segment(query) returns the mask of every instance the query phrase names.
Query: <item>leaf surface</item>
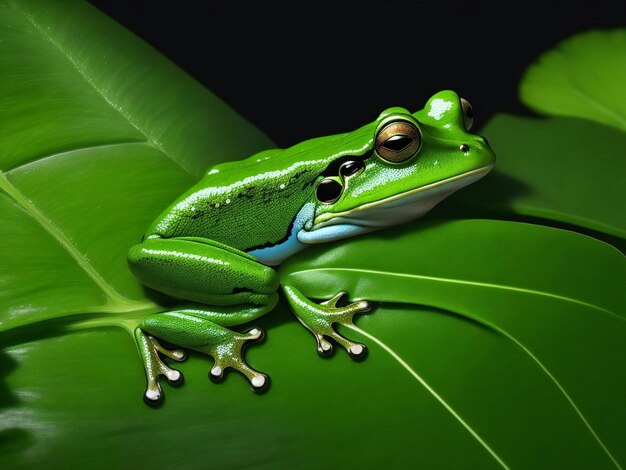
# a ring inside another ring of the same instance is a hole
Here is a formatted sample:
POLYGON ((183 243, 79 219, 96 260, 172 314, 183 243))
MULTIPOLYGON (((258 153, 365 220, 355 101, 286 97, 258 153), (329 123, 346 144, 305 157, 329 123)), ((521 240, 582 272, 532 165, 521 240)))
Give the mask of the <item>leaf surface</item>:
POLYGON ((520 98, 529 107, 540 113, 551 115, 577 117, 595 121, 626 131, 626 89, 623 84, 626 79, 626 28, 606 31, 590 31, 571 37, 545 53, 527 70, 520 84, 520 98))
MULTIPOLYGON (((468 328, 481 325, 510 346, 525 359, 524 367, 535 370, 508 369, 509 358, 498 357, 501 375, 511 374, 511 384, 536 380, 538 375, 551 384, 559 405, 542 402, 542 412, 567 407, 582 434, 564 439, 580 442, 581 460, 592 455, 589 445, 593 442, 609 464, 625 461, 619 435, 623 435, 623 411, 613 414, 612 410, 625 410, 626 380, 622 372, 626 364, 626 297, 623 287, 626 277, 626 261, 623 255, 609 245, 575 233, 536 225, 486 220, 467 220, 451 222, 434 222, 405 227, 393 233, 385 232, 328 249, 314 249, 288 263, 282 271, 284 280, 316 298, 328 298, 338 291, 349 292, 354 298, 435 307, 450 313, 468 328)), ((511 410, 500 409, 498 402, 485 404, 481 411, 465 402, 474 399, 460 392, 452 406, 463 416, 470 417, 468 427, 473 429, 496 449, 501 438, 511 443, 516 435, 524 435, 526 439, 549 439, 557 430, 537 429, 529 423, 543 421, 523 405, 525 417, 511 415, 511 410), (481 418, 490 422, 484 429, 480 427, 481 418)), ((408 315, 401 321, 387 314, 388 324, 372 318, 372 326, 364 321, 364 329, 383 339, 391 356, 395 352, 418 374, 429 367, 417 350, 423 337, 408 315)), ((536 444, 501 458, 514 466, 538 466, 541 461, 524 460, 536 444)), ((433 343, 433 354, 442 354, 457 337, 451 332, 443 340, 433 343)), ((441 381, 450 380, 449 373, 465 369, 454 362, 438 371, 441 381)), ((565 462, 558 443, 553 440, 554 464, 565 462)), ((482 355, 480 345, 473 345, 467 353, 482 355)), ((563 430, 564 421, 545 419, 563 430)), ((544 391, 535 396, 548 400, 550 394, 544 391)), ((475 380, 481 380, 478 365, 475 380)), ((438 383, 434 390, 443 390, 438 383)))
POLYGON ((56 316, 104 310, 121 311, 154 306, 126 266, 125 254, 128 248, 139 241, 145 228, 172 200, 195 182, 211 164, 243 157, 272 146, 270 140, 147 45, 84 2, 26 1, 0 1, 0 142, 0 219, 7 222, 0 225, 0 258, 4 263, 0 275, 0 330, 56 316))
POLYGON ((453 200, 461 204, 469 204, 501 214, 529 216, 571 224, 626 240, 626 219, 623 201, 626 201, 626 187, 623 176, 626 172, 626 134, 607 126, 579 119, 564 118, 535 119, 502 114, 497 115, 488 122, 482 133, 487 136, 497 155, 496 168, 481 181, 454 195, 453 200))
POLYGON ((254 323, 268 331, 268 342, 247 352, 250 363, 273 376, 272 388, 265 396, 252 394, 240 376, 231 376, 218 387, 205 378, 212 361, 195 354, 180 368, 187 378, 184 387, 174 390, 166 386, 167 402, 160 410, 148 409, 139 398, 144 387, 140 364, 130 337, 120 329, 94 330, 50 337, 50 331, 38 331, 43 338, 23 342, 15 335, 0 365, 11 372, 6 382, 13 405, 2 415, 6 438, 4 454, 25 465, 43 464, 50 454, 85 465, 94 459, 103 466, 130 464, 200 465, 209 459, 214 466, 319 466, 319 461, 348 466, 421 464, 425 466, 489 468, 566 467, 614 468, 626 458, 621 443, 626 382, 624 378, 625 339, 623 286, 626 270, 623 256, 609 245, 571 232, 520 223, 472 220, 451 222, 412 224, 399 232, 387 231, 324 249, 310 249, 281 268, 281 278, 315 298, 326 298, 340 290, 375 301, 375 311, 358 319, 356 329, 342 332, 365 342, 371 351, 364 363, 351 362, 344 353, 325 361, 316 356, 313 338, 282 308, 254 323), (314 449, 316 459, 302 461, 314 449))
POLYGON ((137 351, 123 321, 166 308, 129 273, 124 254, 164 206, 196 180, 210 164, 241 158, 271 145, 267 138, 151 49, 85 3, 0 1, 0 171, 0 344, 0 447, 4 460, 14 467, 123 467, 163 465, 185 468, 226 467, 415 466, 449 468, 556 467, 613 468, 624 461, 624 402, 624 258, 610 246, 582 235, 512 222, 474 221, 417 224, 306 252, 282 268, 281 277, 314 297, 329 297, 340 289, 376 301, 377 309, 345 334, 362 337, 371 350, 366 362, 354 363, 341 353, 326 362, 317 357, 313 339, 283 307, 254 323, 268 330, 267 342, 246 352, 249 363, 273 376, 273 386, 265 396, 251 393, 243 378, 232 373, 219 387, 206 378, 212 361, 194 354, 180 367, 187 380, 181 389, 166 388, 167 402, 157 411, 143 405, 144 378, 137 351), (93 327, 76 333, 64 321, 87 317, 93 327))

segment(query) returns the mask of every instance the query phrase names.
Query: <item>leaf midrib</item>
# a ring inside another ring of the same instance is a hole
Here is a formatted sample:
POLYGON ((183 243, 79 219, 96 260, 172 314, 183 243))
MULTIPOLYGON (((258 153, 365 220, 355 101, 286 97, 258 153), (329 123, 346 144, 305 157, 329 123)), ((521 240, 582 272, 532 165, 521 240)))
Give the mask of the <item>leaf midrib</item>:
MULTIPOLYGON (((5 172, 0 171, 0 188, 4 191, 30 216, 47 232, 53 237, 87 275, 101 290, 106 297, 109 310, 123 309, 136 304, 141 304, 120 294, 96 269, 68 236, 50 219, 8 179, 5 172)), ((73 69, 80 74, 84 81, 104 99, 106 103, 145 138, 144 143, 155 148, 187 173, 192 174, 185 166, 166 151, 158 140, 141 127, 132 115, 108 96, 104 90, 97 86, 95 82, 86 72, 85 68, 57 41, 28 13, 14 2, 9 2, 12 8, 23 15, 27 20, 39 33, 41 38, 50 44, 66 59, 73 69)), ((58 154, 43 156, 12 168, 12 170, 58 154)), ((123 142, 118 143, 103 144, 96 147, 127 144, 136 142, 123 142)), ((68 150, 72 152, 85 149, 85 148, 68 150)))
POLYGON ((118 293, 100 274, 74 244, 70 238, 51 220, 43 213, 16 187, 10 182, 4 173, 0 171, 0 188, 4 191, 30 216, 59 243, 66 252, 75 260, 78 265, 94 282, 108 298, 109 302, 126 305, 134 303, 134 302, 118 293))

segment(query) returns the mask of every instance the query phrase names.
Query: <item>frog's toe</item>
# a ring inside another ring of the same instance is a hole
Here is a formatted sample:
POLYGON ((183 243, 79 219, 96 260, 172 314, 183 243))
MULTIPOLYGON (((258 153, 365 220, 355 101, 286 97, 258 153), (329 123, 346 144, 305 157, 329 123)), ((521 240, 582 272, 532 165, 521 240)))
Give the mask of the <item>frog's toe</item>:
MULTIPOLYGON (((346 296, 333 303, 335 306, 328 306, 323 304, 326 310, 325 314, 328 320, 332 323, 347 325, 353 325, 353 318, 355 315, 369 312, 372 308, 371 303, 365 300, 355 301, 357 302, 347 303, 347 296, 346 296)), ((326 302, 331 302, 334 300, 332 299, 326 302)))
POLYGON ((152 348, 160 354, 169 358, 175 361, 180 362, 186 360, 187 356, 185 351, 181 349, 176 349, 170 350, 165 348, 153 337, 149 335, 148 340, 151 344, 152 348))
POLYGON ((331 308, 338 308, 345 307, 348 303, 348 296, 347 292, 340 292, 330 299, 322 302, 319 304, 326 307, 331 308))
POLYGON ((352 359, 357 361, 362 360, 366 357, 368 352, 367 348, 364 344, 356 343, 349 347, 347 351, 349 355, 352 359))
POLYGON ((265 334, 264 330, 260 328, 254 328, 244 333, 249 336, 245 339, 245 341, 249 341, 260 342, 264 341, 266 335, 265 334))
POLYGON ((159 384, 155 379, 149 383, 143 397, 146 404, 153 406, 157 406, 161 404, 163 400, 163 394, 159 384))
POLYGON ((221 382, 224 378, 224 368, 216 363, 211 369, 209 372, 209 377, 213 382, 217 383, 221 382))
POLYGON ((167 379, 169 384, 176 387, 182 385, 184 381, 184 377, 182 373, 180 371, 173 369, 169 369, 169 370, 164 373, 164 374, 167 379))
POLYGON ((348 339, 333 330, 328 333, 328 335, 345 349, 350 357, 355 360, 360 360, 364 359, 367 354, 367 349, 365 345, 361 343, 354 342, 348 339))
POLYGON ((265 391, 269 388, 270 381, 270 377, 265 374, 260 373, 251 380, 251 384, 253 391, 258 392, 256 393, 261 393, 265 391))
POLYGON ((333 345, 323 337, 323 335, 315 333, 315 337, 317 341, 317 351, 320 356, 325 357, 329 357, 333 352, 333 345))
POLYGON ((168 351, 171 354, 167 354, 167 357, 169 357, 173 360, 177 361, 178 362, 182 362, 186 360, 187 359, 187 355, 185 351, 181 349, 177 349, 168 351))
POLYGON ((151 366, 151 371, 150 375, 155 378, 153 380, 156 384, 156 388, 149 383, 147 389, 151 396, 162 395, 160 387, 158 383, 158 376, 164 376, 170 385, 175 386, 179 386, 183 384, 184 378, 182 373, 178 370, 171 368, 164 364, 157 355, 153 360, 154 361, 151 366))
POLYGON ((270 380, 268 375, 265 374, 251 368, 245 363, 243 363, 242 366, 237 368, 243 375, 247 377, 251 385, 252 391, 259 393, 264 391, 268 388, 270 380))
POLYGON ((252 368, 244 361, 240 360, 229 366, 238 371, 246 377, 250 383, 252 390, 257 393, 262 392, 268 388, 269 382, 269 376, 263 373, 252 368))

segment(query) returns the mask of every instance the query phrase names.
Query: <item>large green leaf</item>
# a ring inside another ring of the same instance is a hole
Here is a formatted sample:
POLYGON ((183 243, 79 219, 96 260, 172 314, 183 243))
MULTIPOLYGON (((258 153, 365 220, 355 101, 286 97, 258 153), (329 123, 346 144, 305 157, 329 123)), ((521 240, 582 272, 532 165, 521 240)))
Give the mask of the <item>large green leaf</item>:
POLYGON ((613 468, 626 461, 622 438, 624 434, 626 333, 624 318, 626 267, 623 256, 607 244, 567 231, 511 222, 471 220, 443 223, 414 223, 397 232, 388 231, 325 248, 311 249, 281 268, 281 277, 314 297, 326 298, 340 289, 376 301, 375 311, 357 320, 358 327, 345 333, 362 339, 370 348, 369 358, 356 364, 340 353, 328 361, 316 356, 313 338, 282 308, 256 323, 268 329, 268 342, 247 352, 251 363, 272 375, 273 387, 263 396, 252 394, 241 377, 235 376, 218 386, 207 381, 210 360, 195 355, 181 367, 187 381, 181 389, 166 389, 168 400, 160 410, 148 409, 139 399, 144 387, 140 363, 129 335, 122 330, 102 329, 68 335, 60 328, 52 338, 28 338, 51 335, 51 325, 11 336, 1 368, 12 371, 7 381, 12 406, 3 413, 4 457, 22 466, 49 465, 52 455, 60 468, 69 457, 76 466, 152 465, 229 466, 317 467, 331 463, 338 466, 404 466, 484 468, 613 468))
POLYGON ((4 348, 0 356, 0 447, 4 464, 11 467, 125 467, 159 465, 186 467, 301 466, 543 467, 611 468, 626 460, 620 438, 624 433, 624 258, 610 246, 584 236, 555 229, 508 222, 482 221, 418 224, 303 253, 280 272, 310 296, 327 297, 339 289, 378 302, 374 313, 360 319, 351 336, 361 335, 372 351, 366 362, 354 363, 343 353, 326 362, 316 356, 313 338, 282 308, 256 323, 268 329, 268 342, 247 352, 250 363, 273 376, 273 386, 266 395, 251 394, 243 378, 235 375, 217 387, 205 377, 211 361, 195 354, 181 367, 187 383, 178 390, 167 389, 167 403, 159 410, 148 409, 141 400, 145 378, 125 320, 163 309, 128 272, 124 254, 163 207, 202 173, 207 164, 241 157, 271 144, 265 137, 144 44, 82 2, 0 2, 0 221, 0 340, 4 348))
POLYGON ((626 170, 626 134, 609 127, 580 119, 567 118, 534 119, 507 115, 497 115, 488 123, 483 131, 497 153, 496 169, 481 182, 457 194, 453 199, 459 203, 476 205, 503 214, 529 216, 552 220, 575 225, 623 239, 626 239, 626 220, 623 203, 626 199, 626 186, 623 181, 626 170))
POLYGON ((579 117, 596 121, 626 131, 626 88, 624 84, 626 77, 626 28, 607 31, 590 31, 575 36, 564 41, 553 49, 543 54, 527 71, 521 82, 520 97, 525 104, 538 112, 554 115, 579 117))

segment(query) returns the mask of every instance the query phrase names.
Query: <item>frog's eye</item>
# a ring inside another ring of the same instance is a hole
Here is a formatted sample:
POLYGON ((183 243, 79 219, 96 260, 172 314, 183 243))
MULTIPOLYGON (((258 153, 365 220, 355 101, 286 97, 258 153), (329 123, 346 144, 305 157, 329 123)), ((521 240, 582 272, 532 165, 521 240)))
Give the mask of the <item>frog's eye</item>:
POLYGON ((318 185, 316 189, 316 198, 321 202, 327 204, 331 204, 337 201, 341 195, 343 191, 343 187, 339 181, 332 177, 328 177, 323 179, 318 185))
POLYGON ((469 102, 463 98, 460 98, 463 114, 464 125, 466 130, 469 131, 472 127, 474 115, 473 109, 469 102))
POLYGON ((416 125, 408 121, 396 121, 388 124, 380 130, 376 138, 375 148, 378 155, 383 159, 391 163, 401 163, 416 155, 420 148, 421 144, 421 135, 419 130, 416 125))
POLYGON ((364 163, 361 161, 345 161, 341 166, 339 170, 340 175, 345 178, 346 177, 354 175, 364 168, 364 163))

